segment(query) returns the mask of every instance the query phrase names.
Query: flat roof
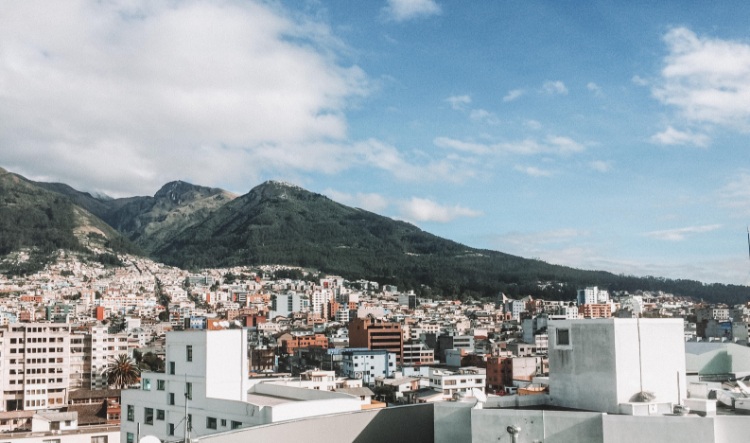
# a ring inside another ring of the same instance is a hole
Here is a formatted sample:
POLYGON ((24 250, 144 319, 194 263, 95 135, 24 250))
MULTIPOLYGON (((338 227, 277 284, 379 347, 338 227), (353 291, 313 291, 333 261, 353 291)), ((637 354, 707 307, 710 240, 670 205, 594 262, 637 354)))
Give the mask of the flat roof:
POLYGON ((292 402, 300 401, 299 399, 277 396, 265 395, 267 394, 248 393, 246 398, 247 402, 255 405, 262 406, 275 406, 292 402))

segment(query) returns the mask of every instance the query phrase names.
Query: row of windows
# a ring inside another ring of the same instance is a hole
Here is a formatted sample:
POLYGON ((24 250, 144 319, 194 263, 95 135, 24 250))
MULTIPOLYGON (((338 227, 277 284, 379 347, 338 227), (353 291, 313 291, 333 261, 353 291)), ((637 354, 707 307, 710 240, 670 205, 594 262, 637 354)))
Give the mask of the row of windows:
MULTIPOLYGON (((56 383, 62 383, 64 379, 60 378, 50 378, 46 380, 44 379, 26 379, 25 382, 27 384, 33 384, 56 383)), ((24 380, 19 380, 11 379, 8 384, 24 384, 24 380)))
POLYGON ((18 353, 22 354, 23 353, 48 353, 48 352, 52 353, 56 352, 60 353, 64 352, 64 348, 11 348, 10 351, 11 354, 18 353))
MULTIPOLYGON (((148 425, 154 425, 154 420, 159 421, 165 421, 165 410, 150 408, 146 407, 144 410, 144 423, 148 425)), ((218 420, 214 417, 206 417, 206 429, 217 429, 219 422, 223 428, 227 426, 227 419, 222 419, 218 420)), ((133 405, 127 405, 127 420, 131 422, 135 420, 135 409, 133 405)), ((168 435, 173 436, 175 427, 174 423, 168 423, 168 435)), ((241 426, 241 422, 231 421, 231 429, 236 429, 241 426)), ((192 414, 188 414, 188 426, 192 429, 192 414)))

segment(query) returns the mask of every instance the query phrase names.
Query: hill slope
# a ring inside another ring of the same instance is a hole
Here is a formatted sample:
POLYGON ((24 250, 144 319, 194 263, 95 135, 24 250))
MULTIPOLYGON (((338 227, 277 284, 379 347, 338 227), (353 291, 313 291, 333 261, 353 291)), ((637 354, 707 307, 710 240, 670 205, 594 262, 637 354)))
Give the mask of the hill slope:
POLYGON ((131 252, 136 251, 120 234, 90 212, 75 204, 65 195, 48 190, 20 176, 0 169, 0 256, 24 249, 32 250, 31 259, 24 264, 13 264, 15 268, 7 270, 17 273, 29 272, 43 265, 51 253, 60 249, 83 252, 95 248, 119 252, 131 252))

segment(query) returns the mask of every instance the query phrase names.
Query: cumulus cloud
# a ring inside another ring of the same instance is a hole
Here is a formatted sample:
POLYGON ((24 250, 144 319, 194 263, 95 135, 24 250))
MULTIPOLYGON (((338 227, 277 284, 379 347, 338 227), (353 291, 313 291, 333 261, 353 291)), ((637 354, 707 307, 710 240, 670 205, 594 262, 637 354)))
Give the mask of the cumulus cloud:
POLYGON ((673 106, 685 117, 693 121, 723 125, 746 131, 750 129, 750 109, 747 105, 750 101, 750 44, 734 41, 699 36, 688 28, 678 27, 670 31, 663 37, 669 52, 665 58, 660 81, 652 90, 655 97, 664 103, 673 106))
POLYGON ((500 119, 495 114, 484 109, 474 109, 470 111, 469 116, 471 120, 484 122, 491 125, 495 125, 500 123, 500 119))
POLYGON ((602 91, 600 86, 593 82, 589 82, 587 85, 587 89, 591 92, 596 96, 599 97, 603 95, 602 91))
POLYGON ((568 89, 562 81, 548 81, 543 84, 542 88, 545 93, 552 95, 564 95, 568 94, 568 89))
POLYGON ((477 217, 482 215, 481 211, 476 211, 459 205, 451 206, 441 205, 431 200, 422 198, 413 197, 409 200, 403 201, 399 203, 400 212, 402 217, 408 220, 416 222, 448 222, 460 217, 477 217))
POLYGON ((336 55, 342 48, 326 25, 303 19, 292 19, 276 9, 253 2, 231 3, 156 3, 137 0, 123 3, 29 2, 7 3, 0 6, 0 78, 0 144, 7 167, 53 177, 85 188, 80 176, 84 175, 90 186, 117 195, 151 191, 166 179, 183 178, 208 183, 245 181, 270 164, 280 168, 308 168, 328 155, 348 157, 346 110, 351 98, 368 93, 367 77, 359 67, 344 64, 336 55))
POLYGON ((523 95, 525 94, 525 90, 521 89, 515 89, 508 91, 508 93, 502 98, 503 102, 510 102, 515 100, 519 98, 523 95))
POLYGON ((612 163, 607 161, 595 160, 597 161, 591 161, 589 164, 590 168, 595 171, 603 173, 608 172, 612 169, 612 163))
POLYGON ((534 166, 530 166, 516 165, 514 168, 515 171, 521 172, 532 177, 550 177, 554 175, 552 171, 539 168, 534 166))
POLYGON ((388 3, 384 10, 385 12, 392 20, 400 22, 418 18, 441 14, 441 7, 433 0, 388 0, 388 3))
POLYGON ((634 75, 631 79, 631 82, 639 86, 647 86, 649 83, 649 81, 643 78, 638 75, 634 75))
POLYGON ((651 137, 651 142, 664 145, 691 145, 701 147, 706 147, 710 142, 710 138, 704 134, 695 133, 688 131, 680 131, 668 125, 667 129, 662 132, 655 134, 651 137))
POLYGON ((447 97, 446 101, 450 104, 452 109, 457 110, 464 110, 472 101, 470 95, 459 95, 455 96, 447 97))
POLYGON ((659 240, 670 241, 681 241, 692 235, 713 231, 721 228, 721 224, 715 224, 711 225, 693 226, 668 230, 652 231, 644 234, 645 236, 659 240))

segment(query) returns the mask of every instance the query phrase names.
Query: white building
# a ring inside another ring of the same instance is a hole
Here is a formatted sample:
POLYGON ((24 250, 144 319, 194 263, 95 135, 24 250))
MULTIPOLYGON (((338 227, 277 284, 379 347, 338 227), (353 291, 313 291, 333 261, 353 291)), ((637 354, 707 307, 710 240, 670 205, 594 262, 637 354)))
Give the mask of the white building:
POLYGON ((608 319, 573 320, 549 322, 550 398, 555 405, 571 408, 611 413, 625 413, 634 408, 651 405, 652 409, 662 411, 662 405, 676 404, 686 397, 685 357, 682 319, 627 319, 612 318, 608 319))
POLYGON ((141 435, 154 435, 163 441, 183 439, 188 434, 192 439, 233 429, 325 414, 360 410, 360 398, 345 394, 258 382, 253 384, 248 377, 249 369, 247 354, 247 329, 233 329, 231 330, 205 331, 194 330, 168 333, 166 344, 166 373, 143 372, 141 377, 142 381, 140 390, 124 390, 122 394, 121 443, 134 443, 140 424, 141 435), (186 403, 188 416, 185 421, 186 403))
POLYGON ((461 368, 457 371, 449 371, 431 368, 429 372, 429 376, 430 388, 443 393, 443 399, 450 399, 456 394, 468 397, 473 397, 473 388, 485 393, 486 377, 486 373, 484 369, 472 367, 461 368))
POLYGON ((309 304, 308 300, 298 293, 291 292, 284 294, 274 294, 272 297, 272 303, 270 317, 271 318, 278 316, 288 317, 295 312, 300 312, 307 309, 309 304))
POLYGON ((578 305, 591 304, 605 304, 609 302, 609 296, 608 291, 599 289, 599 288, 595 286, 593 287, 587 287, 583 289, 579 289, 577 295, 578 305))
POLYGON ((63 406, 69 389, 70 379, 70 325, 51 323, 14 323, 0 329, 0 404, 0 411, 29 410, 41 410, 63 406))
POLYGON ((341 352, 342 358, 342 376, 352 378, 361 379, 364 385, 374 385, 376 377, 390 377, 396 369, 396 354, 385 350, 358 350, 352 349, 341 352))

